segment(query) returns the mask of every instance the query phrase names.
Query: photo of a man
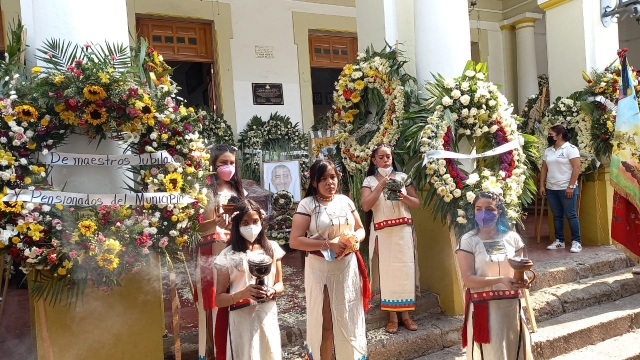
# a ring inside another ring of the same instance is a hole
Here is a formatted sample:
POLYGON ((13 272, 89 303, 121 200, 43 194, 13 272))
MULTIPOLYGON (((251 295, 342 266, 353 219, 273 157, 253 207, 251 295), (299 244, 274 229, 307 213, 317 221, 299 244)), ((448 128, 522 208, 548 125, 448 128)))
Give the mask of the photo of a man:
POLYGON ((277 162, 263 162, 263 169, 262 182, 265 189, 274 193, 280 191, 287 191, 293 195, 294 201, 299 202, 301 199, 301 192, 300 167, 298 161, 281 161, 277 162))

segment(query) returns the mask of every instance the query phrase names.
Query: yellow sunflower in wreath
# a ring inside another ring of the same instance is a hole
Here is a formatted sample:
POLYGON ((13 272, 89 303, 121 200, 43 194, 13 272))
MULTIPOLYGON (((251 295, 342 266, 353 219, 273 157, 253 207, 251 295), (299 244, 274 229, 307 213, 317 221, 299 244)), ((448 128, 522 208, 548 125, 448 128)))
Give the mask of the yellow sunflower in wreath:
POLYGON ((105 91, 102 87, 93 85, 88 85, 83 89, 83 93, 86 99, 90 101, 96 101, 101 100, 107 97, 107 95, 105 91))
POLYGON ((36 109, 32 106, 30 105, 21 105, 17 107, 16 106, 15 110, 17 114, 21 121, 35 121, 38 117, 38 113, 36 109))
POLYGON ((181 174, 176 172, 172 173, 171 173, 164 177, 163 181, 164 181, 166 187, 166 191, 170 193, 174 193, 179 192, 183 184, 183 179, 181 174))
POLYGON ((107 113, 103 109, 98 107, 94 104, 93 104, 88 107, 86 111, 86 115, 87 121, 91 124, 95 126, 99 125, 105 122, 107 117, 107 113))

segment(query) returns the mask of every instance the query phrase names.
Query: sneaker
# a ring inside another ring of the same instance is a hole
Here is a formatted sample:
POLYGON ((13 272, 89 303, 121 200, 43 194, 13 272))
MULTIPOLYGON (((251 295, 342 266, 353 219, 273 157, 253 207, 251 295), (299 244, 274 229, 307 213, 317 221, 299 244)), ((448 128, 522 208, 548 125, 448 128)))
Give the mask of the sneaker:
POLYGON ((552 244, 547 247, 548 250, 564 249, 565 248, 565 244, 564 242, 560 242, 557 238, 552 244))
POLYGON ((582 250, 582 246, 580 242, 573 242, 570 251, 572 253, 580 253, 582 250))

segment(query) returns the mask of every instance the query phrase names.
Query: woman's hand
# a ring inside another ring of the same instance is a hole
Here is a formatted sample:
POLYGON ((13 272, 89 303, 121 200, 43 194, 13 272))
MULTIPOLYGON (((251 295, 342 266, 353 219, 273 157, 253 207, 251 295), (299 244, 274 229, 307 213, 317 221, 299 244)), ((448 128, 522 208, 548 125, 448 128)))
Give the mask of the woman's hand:
POLYGON ((246 288, 234 294, 233 298, 236 302, 246 298, 256 300, 260 300, 257 298, 263 298, 267 296, 267 292, 262 286, 253 284, 246 287, 246 288))
POLYGON ((545 195, 546 197, 546 188, 543 186, 541 186, 539 191, 540 195, 544 197, 545 195))
POLYGON ((510 277, 505 276, 501 276, 500 283, 504 285, 508 290, 515 290, 520 289, 524 287, 524 284, 521 283, 510 277))
POLYGON ((566 198, 571 199, 574 195, 574 193, 575 189, 571 188, 567 188, 565 191, 565 194, 566 198))
POLYGON ((276 295, 277 291, 272 287, 268 287, 266 291, 266 298, 263 300, 272 300, 275 295, 276 295))
POLYGON ((337 258, 338 257, 343 253, 346 248, 346 244, 345 244, 340 241, 340 237, 337 237, 333 239, 329 241, 328 240, 329 249, 333 251, 337 258))

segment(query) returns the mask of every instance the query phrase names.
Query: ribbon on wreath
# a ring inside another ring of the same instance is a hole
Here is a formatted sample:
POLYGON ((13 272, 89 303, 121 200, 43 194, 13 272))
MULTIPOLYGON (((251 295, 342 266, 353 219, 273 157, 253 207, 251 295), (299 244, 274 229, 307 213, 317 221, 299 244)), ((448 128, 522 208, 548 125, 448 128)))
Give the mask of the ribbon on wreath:
POLYGON ((492 156, 498 155, 521 147, 524 143, 524 139, 520 136, 519 138, 511 141, 505 144, 499 146, 495 148, 479 154, 466 154, 458 153, 450 151, 442 150, 431 150, 427 152, 422 165, 426 165, 428 159, 473 159, 492 156))

